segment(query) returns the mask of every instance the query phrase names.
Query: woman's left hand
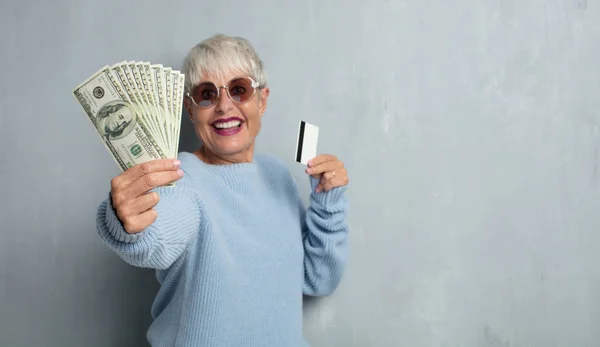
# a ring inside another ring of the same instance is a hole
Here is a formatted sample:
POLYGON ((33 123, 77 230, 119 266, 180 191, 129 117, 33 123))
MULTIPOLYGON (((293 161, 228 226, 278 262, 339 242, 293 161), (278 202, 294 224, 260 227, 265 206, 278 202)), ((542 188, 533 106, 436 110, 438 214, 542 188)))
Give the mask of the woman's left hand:
POLYGON ((337 156, 326 154, 321 154, 310 160, 306 172, 315 178, 320 178, 320 181, 314 192, 318 193, 322 191, 328 191, 334 188, 347 185, 349 181, 346 170, 342 161, 338 160, 337 156))

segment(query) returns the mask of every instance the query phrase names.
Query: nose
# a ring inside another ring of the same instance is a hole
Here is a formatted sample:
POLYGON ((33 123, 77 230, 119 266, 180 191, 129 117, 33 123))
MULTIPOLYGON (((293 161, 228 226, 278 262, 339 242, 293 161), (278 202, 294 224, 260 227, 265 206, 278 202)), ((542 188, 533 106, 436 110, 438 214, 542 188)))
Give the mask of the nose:
POLYGON ((217 112, 224 113, 228 111, 233 108, 233 103, 231 99, 229 98, 226 87, 222 86, 223 87, 219 87, 219 98, 217 102, 217 112))

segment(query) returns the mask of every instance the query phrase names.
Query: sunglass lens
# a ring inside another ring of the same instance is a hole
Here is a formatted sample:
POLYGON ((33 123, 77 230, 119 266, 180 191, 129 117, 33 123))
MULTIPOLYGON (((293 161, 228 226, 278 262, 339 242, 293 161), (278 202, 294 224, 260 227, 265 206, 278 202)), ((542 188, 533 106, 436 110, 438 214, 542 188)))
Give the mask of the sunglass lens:
POLYGON ((202 83, 195 87, 192 91, 192 96, 195 102, 201 107, 208 107, 214 104, 218 97, 218 91, 216 87, 213 83, 207 83, 202 83))
POLYGON ((230 96, 234 101, 242 103, 248 101, 253 95, 254 91, 251 80, 244 78, 238 78, 231 81, 228 88, 230 96))

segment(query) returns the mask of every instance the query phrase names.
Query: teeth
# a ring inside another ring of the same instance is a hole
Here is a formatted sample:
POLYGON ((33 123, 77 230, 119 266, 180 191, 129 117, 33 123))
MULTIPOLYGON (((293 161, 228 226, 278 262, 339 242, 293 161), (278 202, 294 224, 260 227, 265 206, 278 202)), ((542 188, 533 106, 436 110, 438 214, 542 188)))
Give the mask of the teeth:
POLYGON ((219 129, 224 129, 236 127, 240 125, 241 123, 242 122, 235 120, 237 121, 231 121, 224 123, 215 123, 214 126, 219 129))

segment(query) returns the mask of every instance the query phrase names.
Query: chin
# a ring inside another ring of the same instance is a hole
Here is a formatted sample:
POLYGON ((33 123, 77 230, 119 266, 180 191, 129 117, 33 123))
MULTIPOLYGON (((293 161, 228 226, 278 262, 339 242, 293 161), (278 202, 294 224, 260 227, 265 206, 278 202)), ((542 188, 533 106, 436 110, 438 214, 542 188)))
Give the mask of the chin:
POLYGON ((252 143, 245 142, 241 143, 237 141, 223 141, 220 143, 218 143, 215 149, 221 154, 226 155, 231 155, 240 154, 248 151, 252 149, 252 143))

